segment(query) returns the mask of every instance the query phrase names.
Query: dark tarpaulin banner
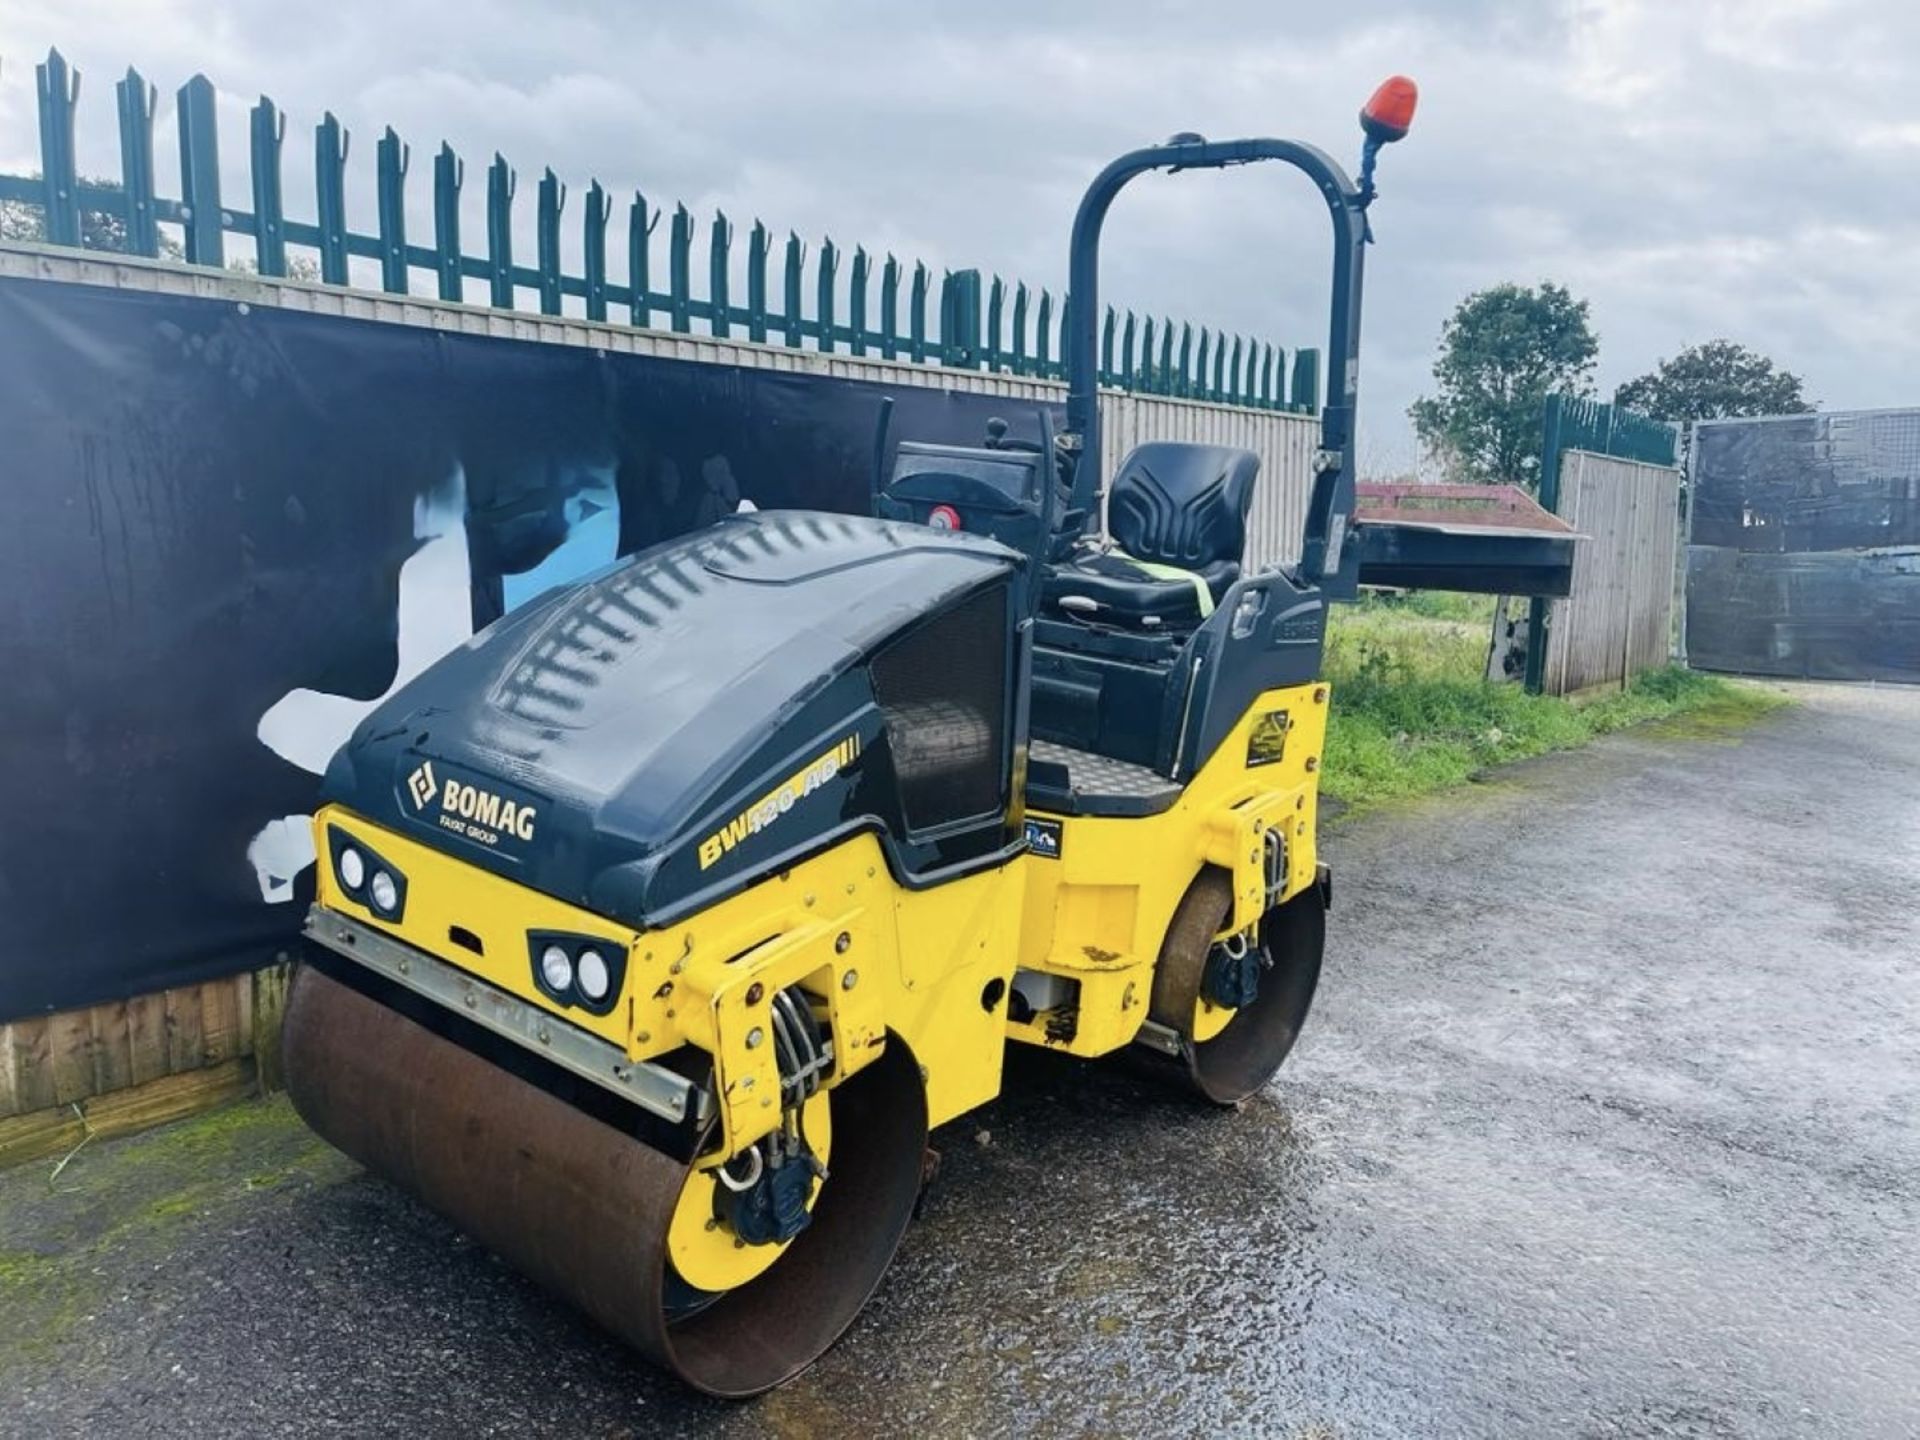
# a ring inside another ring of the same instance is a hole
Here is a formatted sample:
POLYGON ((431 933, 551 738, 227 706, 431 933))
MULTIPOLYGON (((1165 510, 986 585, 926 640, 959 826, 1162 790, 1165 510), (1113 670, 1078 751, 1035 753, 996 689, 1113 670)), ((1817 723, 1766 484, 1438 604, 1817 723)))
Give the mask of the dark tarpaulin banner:
POLYGON ((1701 424, 1692 454, 1692 513, 1687 576, 1686 643, 1690 664, 1705 669, 1800 678, 1920 682, 1920 409, 1821 414, 1701 424))
POLYGON ((473 631, 544 589, 741 507, 866 510, 881 399, 895 397, 892 436, 977 443, 991 414, 1033 432, 1023 401, 481 337, 204 300, 16 279, 0 287, 0 789, 10 820, 0 831, 0 1020, 156 990, 266 963, 295 935, 312 883, 307 819, 325 760, 375 702, 473 631))

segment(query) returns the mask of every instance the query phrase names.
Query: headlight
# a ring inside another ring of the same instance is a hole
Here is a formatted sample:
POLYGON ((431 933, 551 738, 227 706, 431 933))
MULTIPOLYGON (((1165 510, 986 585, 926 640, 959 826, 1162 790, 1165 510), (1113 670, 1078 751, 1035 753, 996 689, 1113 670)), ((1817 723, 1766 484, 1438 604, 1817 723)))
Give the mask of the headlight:
POLYGON ((375 909, 386 914, 391 914, 397 909, 399 898, 398 888, 393 876, 387 870, 380 870, 373 875, 369 888, 369 894, 375 909))
POLYGON ((549 989, 557 993, 564 993, 573 982, 573 964, 566 950, 556 944, 544 948, 540 958, 541 974, 549 989))
POLYGON ((609 991, 611 979, 607 964, 603 956, 596 950, 589 949, 581 952, 578 960, 577 975, 579 988, 589 1001, 599 1002, 605 999, 609 991))
POLYGON ((366 867, 364 859, 358 850, 351 848, 343 848, 339 855, 337 865, 339 879, 345 889, 357 891, 366 882, 366 867))

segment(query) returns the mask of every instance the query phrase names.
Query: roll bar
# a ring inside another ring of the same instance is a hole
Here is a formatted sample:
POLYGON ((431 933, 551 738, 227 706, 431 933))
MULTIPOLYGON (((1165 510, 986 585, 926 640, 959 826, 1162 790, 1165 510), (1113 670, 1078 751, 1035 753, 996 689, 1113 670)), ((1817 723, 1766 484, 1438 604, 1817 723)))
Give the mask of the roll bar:
POLYGON ((1089 528, 1099 523, 1103 455, 1098 398, 1097 346, 1101 311, 1097 294, 1100 234, 1112 201, 1130 180, 1147 171, 1222 168, 1274 159, 1294 166, 1312 179, 1325 201, 1333 227, 1334 253, 1328 348, 1327 394, 1304 537, 1302 572, 1332 597, 1351 596, 1357 587, 1358 550, 1346 544, 1355 501, 1354 434, 1364 250, 1370 236, 1365 212, 1375 195, 1371 176, 1378 148, 1405 133, 1376 133, 1371 110, 1388 87, 1383 86, 1361 119, 1367 135, 1358 187, 1325 151, 1299 142, 1264 137, 1211 143, 1194 135, 1177 135, 1167 143, 1130 152, 1113 161, 1095 178, 1081 201, 1072 227, 1069 290, 1073 314, 1066 356, 1069 386, 1064 444, 1076 453, 1072 507, 1087 515, 1089 528))

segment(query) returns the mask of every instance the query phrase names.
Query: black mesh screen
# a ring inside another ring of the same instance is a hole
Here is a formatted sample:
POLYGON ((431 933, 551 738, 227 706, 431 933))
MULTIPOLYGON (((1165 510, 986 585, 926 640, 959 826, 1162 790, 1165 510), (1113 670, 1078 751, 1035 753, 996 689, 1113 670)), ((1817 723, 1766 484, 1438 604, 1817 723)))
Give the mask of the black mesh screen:
POLYGON ((999 812, 1003 807, 1008 640, 1006 587, 995 585, 896 641, 874 658, 871 671, 876 699, 883 712, 907 828, 916 832, 999 812))

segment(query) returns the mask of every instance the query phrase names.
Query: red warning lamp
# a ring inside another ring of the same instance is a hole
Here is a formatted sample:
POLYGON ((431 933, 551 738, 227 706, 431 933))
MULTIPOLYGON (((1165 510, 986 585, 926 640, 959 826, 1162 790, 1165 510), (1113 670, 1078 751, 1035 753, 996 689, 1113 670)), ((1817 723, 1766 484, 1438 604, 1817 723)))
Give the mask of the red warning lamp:
POLYGON ((1408 135, 1417 105, 1418 87, 1411 78, 1395 74, 1380 84, 1361 111, 1360 121, 1367 138, 1375 144, 1388 144, 1399 140, 1408 135))
POLYGON ((964 529, 960 514, 953 506, 940 504, 933 507, 928 517, 927 523, 930 528, 939 531, 958 531, 964 529))

